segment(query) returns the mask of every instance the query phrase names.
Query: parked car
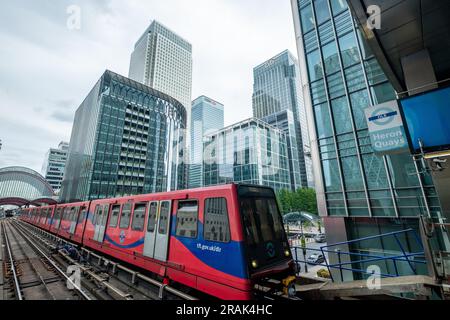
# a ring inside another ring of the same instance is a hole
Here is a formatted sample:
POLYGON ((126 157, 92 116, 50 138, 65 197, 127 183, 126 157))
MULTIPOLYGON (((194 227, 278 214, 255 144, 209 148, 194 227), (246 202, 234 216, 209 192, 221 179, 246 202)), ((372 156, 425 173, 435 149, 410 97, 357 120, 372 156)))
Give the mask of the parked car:
POLYGON ((315 253, 311 255, 307 258, 307 263, 311 265, 320 264, 326 261, 323 254, 315 253))
POLYGON ((326 235, 322 233, 323 234, 319 234, 314 237, 315 241, 318 243, 325 243, 326 241, 326 235))

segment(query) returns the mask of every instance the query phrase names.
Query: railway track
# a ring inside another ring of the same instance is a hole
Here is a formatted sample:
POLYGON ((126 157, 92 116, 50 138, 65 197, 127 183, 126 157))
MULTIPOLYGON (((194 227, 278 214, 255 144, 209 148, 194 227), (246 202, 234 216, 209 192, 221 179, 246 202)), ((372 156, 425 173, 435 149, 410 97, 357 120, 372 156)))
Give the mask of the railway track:
POLYGON ((51 255, 52 259, 62 270, 66 270, 68 266, 78 267, 82 274, 81 283, 83 290, 88 292, 92 299, 105 300, 160 300, 164 299, 173 300, 195 300, 197 299, 174 288, 170 287, 134 270, 128 268, 84 248, 80 251, 84 258, 84 264, 74 260, 64 248, 64 245, 70 245, 69 242, 36 227, 20 221, 10 220, 8 223, 18 232, 31 239, 32 242, 43 251, 47 251, 47 256, 51 255))
POLYGON ((25 234, 19 229, 9 220, 4 220, 1 223, 5 254, 4 273, 10 288, 9 293, 6 297, 7 299, 26 300, 91 300, 91 298, 72 282, 73 290, 68 290, 67 281, 71 282, 70 278, 61 270, 56 262, 51 258, 25 234))

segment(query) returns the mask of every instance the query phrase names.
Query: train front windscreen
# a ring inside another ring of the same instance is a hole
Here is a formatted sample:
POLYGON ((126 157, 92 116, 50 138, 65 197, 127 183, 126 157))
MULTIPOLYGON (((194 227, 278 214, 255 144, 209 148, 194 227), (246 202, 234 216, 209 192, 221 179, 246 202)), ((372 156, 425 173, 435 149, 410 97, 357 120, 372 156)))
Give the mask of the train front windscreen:
POLYGON ((240 186, 238 194, 244 231, 247 247, 247 252, 250 269, 252 273, 256 272, 291 258, 287 238, 284 230, 282 218, 277 205, 275 195, 272 189, 262 187, 240 186))

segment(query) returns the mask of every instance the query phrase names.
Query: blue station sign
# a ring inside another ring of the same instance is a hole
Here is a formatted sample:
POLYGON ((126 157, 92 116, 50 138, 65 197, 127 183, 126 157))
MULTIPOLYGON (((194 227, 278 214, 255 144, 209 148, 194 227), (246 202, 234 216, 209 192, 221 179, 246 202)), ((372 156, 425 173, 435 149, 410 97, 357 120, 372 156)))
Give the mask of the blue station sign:
POLYGON ((381 154, 386 154, 403 152, 409 148, 398 104, 397 100, 393 100, 379 105, 366 108, 365 112, 372 146, 375 152, 381 154))

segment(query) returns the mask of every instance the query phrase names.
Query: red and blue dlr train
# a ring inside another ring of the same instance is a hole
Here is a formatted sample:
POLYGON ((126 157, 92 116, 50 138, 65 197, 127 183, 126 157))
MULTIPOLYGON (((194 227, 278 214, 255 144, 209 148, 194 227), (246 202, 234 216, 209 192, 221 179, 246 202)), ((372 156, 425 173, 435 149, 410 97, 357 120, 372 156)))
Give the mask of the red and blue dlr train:
POLYGON ((249 185, 230 184, 221 186, 153 194, 90 201, 24 209, 21 213, 21 219, 79 245, 95 250, 119 260, 146 270, 167 283, 174 282, 218 298, 228 300, 246 300, 255 298, 255 285, 268 282, 275 283, 278 290, 286 292, 295 279, 295 266, 274 192, 271 188, 249 185))

